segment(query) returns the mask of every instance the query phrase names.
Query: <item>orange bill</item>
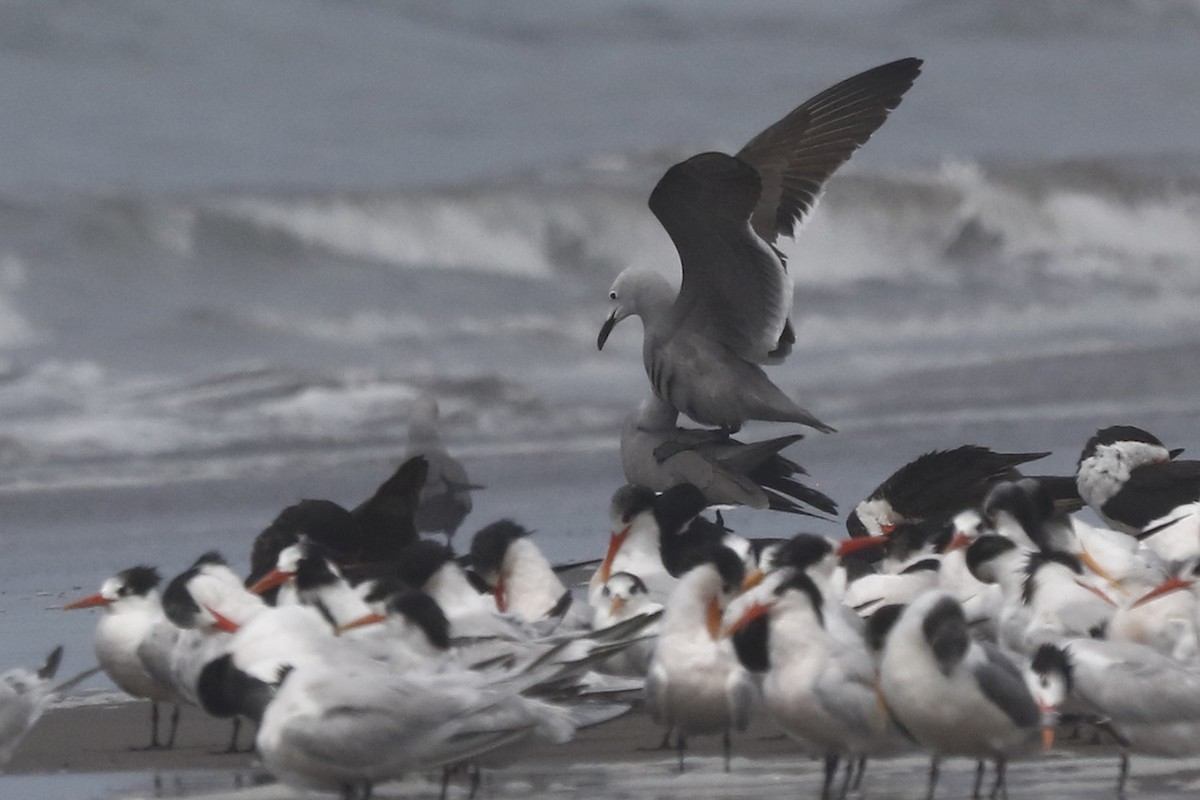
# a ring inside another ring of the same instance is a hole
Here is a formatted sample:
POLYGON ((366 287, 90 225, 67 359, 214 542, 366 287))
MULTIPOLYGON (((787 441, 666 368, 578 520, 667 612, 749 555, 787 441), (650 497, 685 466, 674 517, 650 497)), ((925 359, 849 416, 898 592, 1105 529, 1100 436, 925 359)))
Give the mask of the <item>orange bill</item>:
POLYGON ((1184 589, 1188 589, 1193 586, 1194 581, 1186 580, 1176 577, 1171 577, 1133 603, 1130 608, 1135 608, 1172 592, 1184 589))
POLYGON ((853 537, 840 541, 837 548, 837 556, 844 557, 885 544, 889 540, 885 534, 881 536, 865 536, 853 537))
POLYGON ((334 631, 337 636, 350 630, 374 624, 378 624, 386 621, 386 616, 378 613, 372 612, 357 618, 356 619, 336 627, 334 631))
POLYGON ((253 593, 260 594, 272 588, 282 585, 291 577, 293 573, 283 572, 277 568, 271 570, 253 585, 249 590, 253 593))
POLYGON ((771 608, 771 604, 755 602, 750 605, 742 614, 739 618, 726 628, 724 635, 728 637, 754 620, 768 613, 771 608))
POLYGON ((85 608, 100 607, 110 605, 112 601, 98 593, 80 599, 63 606, 63 610, 72 610, 85 608))
POLYGON ((629 534, 631 526, 627 525, 621 531, 611 533, 610 542, 605 557, 599 569, 599 574, 601 583, 606 582, 610 578, 613 563, 618 552, 629 534))

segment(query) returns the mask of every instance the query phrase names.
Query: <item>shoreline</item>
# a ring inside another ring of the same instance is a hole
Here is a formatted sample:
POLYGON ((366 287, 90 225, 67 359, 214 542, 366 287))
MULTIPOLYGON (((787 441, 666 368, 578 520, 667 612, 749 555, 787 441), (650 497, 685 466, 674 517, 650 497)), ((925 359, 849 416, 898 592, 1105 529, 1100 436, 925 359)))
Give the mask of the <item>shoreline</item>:
MULTIPOLYGON (((175 749, 141 750, 149 739, 150 705, 142 700, 53 707, 40 719, 0 778, 0 794, 13 800, 166 797, 261 800, 334 795, 299 791, 274 782, 252 752, 222 753, 230 740, 231 722, 208 717, 196 708, 184 708, 175 749)), ((719 737, 698 737, 688 744, 685 773, 678 773, 675 753, 656 749, 662 733, 642 711, 637 711, 579 733, 570 744, 534 748, 508 769, 485 771, 479 796, 502 798, 677 798, 690 800, 744 796, 762 800, 820 796, 822 762, 806 756, 761 717, 745 732, 734 736, 732 770, 725 774, 719 737)), ((1063 743, 1069 748, 1014 761, 1009 772, 1010 796, 1107 797, 1115 792, 1117 749, 1084 741, 1063 743)), ((1165 798, 1200 789, 1200 758, 1172 760, 1132 757, 1128 797, 1165 798)), ((924 798, 929 757, 918 754, 869 762, 862 789, 850 795, 874 798, 924 798)), ((975 768, 967 758, 945 760, 937 797, 952 798, 969 796, 975 768)), ((439 797, 441 789, 439 775, 430 773, 379 786, 376 797, 439 797)), ((466 797, 469 787, 465 776, 454 777, 447 797, 466 797)), ((241 746, 249 746, 252 733, 243 725, 241 746)))

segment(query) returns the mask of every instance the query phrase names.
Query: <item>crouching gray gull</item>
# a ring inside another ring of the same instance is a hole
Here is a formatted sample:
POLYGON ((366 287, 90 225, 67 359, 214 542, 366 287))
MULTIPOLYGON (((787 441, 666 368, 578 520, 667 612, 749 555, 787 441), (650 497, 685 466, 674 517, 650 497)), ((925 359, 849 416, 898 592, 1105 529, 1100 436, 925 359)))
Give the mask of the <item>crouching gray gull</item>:
POLYGON ((620 451, 625 477, 629 483, 662 492, 683 483, 690 483, 700 489, 709 505, 740 505, 816 516, 812 509, 832 515, 837 513, 836 504, 826 495, 800 482, 797 477, 808 474, 800 465, 779 453, 803 437, 800 433, 745 444, 720 430, 682 428, 677 426, 678 413, 673 407, 651 395, 623 423, 620 451))

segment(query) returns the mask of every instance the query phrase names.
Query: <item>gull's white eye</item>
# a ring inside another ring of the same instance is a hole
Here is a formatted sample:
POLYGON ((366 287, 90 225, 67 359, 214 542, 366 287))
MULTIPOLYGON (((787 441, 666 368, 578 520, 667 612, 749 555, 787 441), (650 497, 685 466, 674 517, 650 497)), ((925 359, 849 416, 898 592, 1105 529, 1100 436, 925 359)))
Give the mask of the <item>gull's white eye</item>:
POLYGON ((611 300, 616 300, 617 298, 617 291, 613 290, 609 292, 609 296, 611 300))

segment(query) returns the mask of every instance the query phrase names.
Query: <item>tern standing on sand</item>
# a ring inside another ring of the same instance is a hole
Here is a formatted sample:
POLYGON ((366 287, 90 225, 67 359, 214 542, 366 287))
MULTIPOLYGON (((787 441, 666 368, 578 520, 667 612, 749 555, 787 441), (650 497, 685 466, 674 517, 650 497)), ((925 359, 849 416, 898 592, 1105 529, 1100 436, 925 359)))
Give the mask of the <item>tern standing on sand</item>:
POLYGON ((780 362, 790 353, 795 337, 789 318, 793 300, 792 282, 775 240, 790 235, 811 210, 824 182, 880 127, 920 72, 921 60, 909 57, 858 74, 813 97, 755 137, 734 156, 713 152, 701 153, 670 168, 652 191, 648 204, 676 246, 683 271, 679 293, 658 273, 630 267, 619 275, 608 293, 613 306, 596 342, 601 350, 616 323, 632 315, 641 316, 644 325, 643 360, 655 394, 698 423, 737 432, 747 420, 797 422, 828 433, 833 430, 781 391, 758 365, 780 362))

